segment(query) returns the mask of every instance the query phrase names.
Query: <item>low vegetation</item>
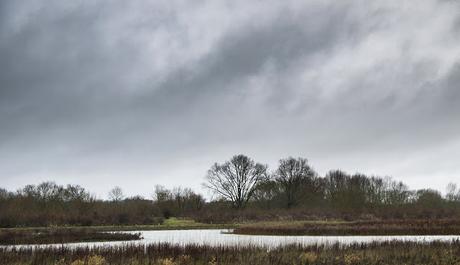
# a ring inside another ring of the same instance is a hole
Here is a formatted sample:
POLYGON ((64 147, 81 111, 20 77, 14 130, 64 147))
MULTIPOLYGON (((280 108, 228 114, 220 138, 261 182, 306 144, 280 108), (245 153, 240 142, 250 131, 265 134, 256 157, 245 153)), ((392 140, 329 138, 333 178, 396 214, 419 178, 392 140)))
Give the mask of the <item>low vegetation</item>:
POLYGON ((63 243, 84 242, 107 241, 120 241, 137 240, 141 239, 141 235, 138 233, 105 232, 92 229, 86 229, 80 228, 76 229, 56 228, 50 228, 46 229, 26 229, 16 230, 9 229, 0 231, 0 245, 34 244, 48 244, 63 243))
POLYGON ((307 247, 289 246, 270 249, 258 247, 234 247, 226 246, 216 247, 191 245, 183 246, 164 244, 158 244, 146 246, 126 246, 70 249, 65 247, 61 248, 47 248, 41 249, 19 248, 8 251, 0 249, 0 264, 12 264, 21 265, 25 264, 92 265, 104 265, 109 264, 122 265, 188 265, 192 264, 209 265, 227 265, 234 264, 243 265, 247 264, 254 265, 301 265, 315 264, 332 265, 401 265, 405 264, 418 265, 453 265, 460 264, 460 241, 455 241, 450 243, 435 242, 429 243, 396 242, 376 243, 365 245, 358 244, 347 246, 334 245, 330 246, 313 246, 307 247))
POLYGON ((456 219, 446 219, 442 220, 395 220, 373 221, 362 221, 344 222, 346 221, 330 222, 319 221, 313 222, 305 222, 301 221, 295 222, 272 222, 258 223, 239 226, 233 232, 237 234, 260 235, 333 235, 341 236, 346 235, 460 235, 460 220, 456 219))

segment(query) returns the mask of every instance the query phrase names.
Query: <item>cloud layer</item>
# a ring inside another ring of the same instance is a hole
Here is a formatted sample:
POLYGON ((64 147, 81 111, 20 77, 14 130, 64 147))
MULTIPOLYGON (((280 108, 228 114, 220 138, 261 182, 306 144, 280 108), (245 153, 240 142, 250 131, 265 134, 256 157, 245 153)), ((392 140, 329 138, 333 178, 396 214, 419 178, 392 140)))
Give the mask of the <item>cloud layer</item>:
POLYGON ((213 162, 226 160, 235 153, 245 153, 274 168, 278 159, 285 156, 306 156, 320 173, 335 168, 372 174, 390 175, 405 181, 415 188, 429 186, 443 190, 449 181, 458 181, 460 146, 460 5, 455 1, 440 0, 408 1, 294 1, 88 1, 10 1, 0 2, 0 185, 12 189, 23 185, 51 179, 63 183, 71 182, 83 185, 103 196, 114 185, 125 187, 127 193, 149 195, 155 184, 190 186, 199 190, 205 172, 213 162))

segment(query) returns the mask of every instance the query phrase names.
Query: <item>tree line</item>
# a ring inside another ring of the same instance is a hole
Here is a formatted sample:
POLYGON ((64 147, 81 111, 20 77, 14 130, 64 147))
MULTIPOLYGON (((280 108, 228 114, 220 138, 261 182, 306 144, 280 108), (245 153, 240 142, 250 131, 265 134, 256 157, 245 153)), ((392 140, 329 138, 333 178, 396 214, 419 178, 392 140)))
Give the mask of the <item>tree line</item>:
POLYGON ((449 184, 447 194, 444 199, 440 192, 432 189, 410 190, 408 186, 402 182, 394 180, 390 177, 367 176, 363 174, 349 174, 340 170, 331 170, 323 178, 310 166, 307 159, 290 157, 279 161, 278 167, 274 172, 270 173, 267 166, 260 163, 256 163, 250 158, 244 155, 236 155, 228 161, 221 164, 214 164, 208 172, 204 186, 212 191, 220 198, 231 202, 235 208, 244 208, 251 202, 268 202, 279 207, 290 208, 302 206, 326 205, 342 209, 358 209, 373 206, 398 206, 406 204, 422 204, 430 207, 434 207, 444 202, 460 202, 460 191, 455 184, 449 184))
POLYGON ((206 174, 203 186, 213 192, 214 198, 207 202, 202 195, 188 188, 179 187, 171 189, 160 186, 155 186, 152 198, 144 198, 140 196, 125 197, 122 188, 114 187, 108 194, 109 200, 98 199, 83 187, 76 185, 58 185, 53 182, 45 182, 38 185, 28 185, 13 192, 0 188, 0 227, 67 225, 115 225, 138 224, 159 224, 165 219, 173 216, 188 217, 204 222, 226 222, 243 221, 251 219, 298 218, 361 218, 365 216, 372 216, 376 218, 412 218, 427 217, 434 218, 460 216, 460 189, 454 184, 449 184, 445 197, 438 191, 430 189, 412 190, 402 182, 396 181, 389 177, 369 176, 362 174, 349 174, 340 170, 333 170, 321 177, 310 165, 307 159, 290 157, 280 160, 277 168, 270 172, 265 164, 258 163, 244 155, 235 155, 230 160, 212 165, 206 174))

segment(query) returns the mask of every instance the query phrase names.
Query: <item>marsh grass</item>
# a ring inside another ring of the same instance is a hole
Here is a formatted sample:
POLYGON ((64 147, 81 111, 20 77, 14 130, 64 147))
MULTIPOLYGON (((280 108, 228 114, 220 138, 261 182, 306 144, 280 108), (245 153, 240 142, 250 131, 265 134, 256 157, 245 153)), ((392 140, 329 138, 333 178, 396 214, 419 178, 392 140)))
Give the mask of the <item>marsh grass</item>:
POLYGON ((456 219, 444 219, 438 220, 425 219, 423 220, 396 220, 374 221, 366 221, 344 222, 339 221, 327 222, 304 222, 300 221, 294 222, 272 222, 258 223, 240 226, 233 230, 235 234, 262 235, 335 235, 339 236, 346 235, 460 235, 460 220, 456 219))
POLYGON ((422 265, 426 264, 449 265, 460 265, 460 240, 446 243, 438 242, 424 243, 402 242, 393 242, 349 245, 349 246, 336 245, 328 246, 316 245, 308 247, 302 247, 295 245, 270 249, 259 247, 247 247, 225 246, 217 247, 190 245, 182 246, 167 244, 156 244, 145 246, 127 245, 121 246, 86 248, 15 248, 8 250, 0 249, 0 264, 33 265, 45 265, 49 264, 96 265, 114 264, 141 265, 147 264, 156 265, 186 265, 190 264, 217 265, 238 264, 265 265, 269 264, 280 265, 314 264, 333 265, 393 265, 412 264, 422 265))
POLYGON ((137 240, 141 239, 141 235, 137 233, 103 232, 92 229, 87 229, 83 228, 77 229, 55 228, 49 228, 45 230, 41 229, 36 230, 32 229, 18 230, 6 230, 0 231, 0 245, 34 244, 49 244, 60 243, 83 242, 106 241, 118 241, 137 240))

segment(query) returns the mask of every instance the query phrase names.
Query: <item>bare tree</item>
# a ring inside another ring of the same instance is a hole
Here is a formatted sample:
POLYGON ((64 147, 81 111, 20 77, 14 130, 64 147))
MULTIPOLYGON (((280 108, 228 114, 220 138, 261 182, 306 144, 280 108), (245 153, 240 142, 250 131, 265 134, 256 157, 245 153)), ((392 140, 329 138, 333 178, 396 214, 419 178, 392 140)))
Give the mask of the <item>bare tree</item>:
POLYGON ((446 199, 449 201, 460 201, 460 191, 455 183, 449 183, 447 187, 446 199))
POLYGON ((391 205, 401 205, 407 203, 411 200, 411 193, 409 190, 408 186, 402 182, 393 181, 391 177, 385 177, 384 179, 385 191, 385 195, 384 204, 391 205))
POLYGON ((315 188, 310 186, 315 185, 313 180, 316 175, 315 171, 308 165, 307 159, 301 158, 296 158, 290 157, 286 159, 281 159, 279 162, 279 166, 274 175, 274 179, 280 186, 282 190, 286 197, 287 208, 289 208, 295 205, 299 200, 303 192, 312 192, 315 188))
POLYGON ((161 202, 165 201, 172 200, 173 196, 170 190, 166 189, 165 187, 160 185, 156 185, 155 187, 153 196, 152 196, 154 201, 161 202))
POLYGON ((243 208, 251 198, 255 191, 256 185, 267 176, 267 166, 255 162, 245 155, 235 155, 228 161, 222 164, 215 163, 208 172, 206 178, 207 182, 203 185, 208 188, 216 194, 225 199, 231 201, 236 208, 243 208))
POLYGON ((117 202, 123 200, 124 196, 122 189, 118 186, 116 186, 111 190, 110 191, 108 195, 110 200, 117 202))
POLYGON ((9 193, 6 189, 2 188, 0 188, 0 200, 3 199, 7 199, 9 197, 9 193))

